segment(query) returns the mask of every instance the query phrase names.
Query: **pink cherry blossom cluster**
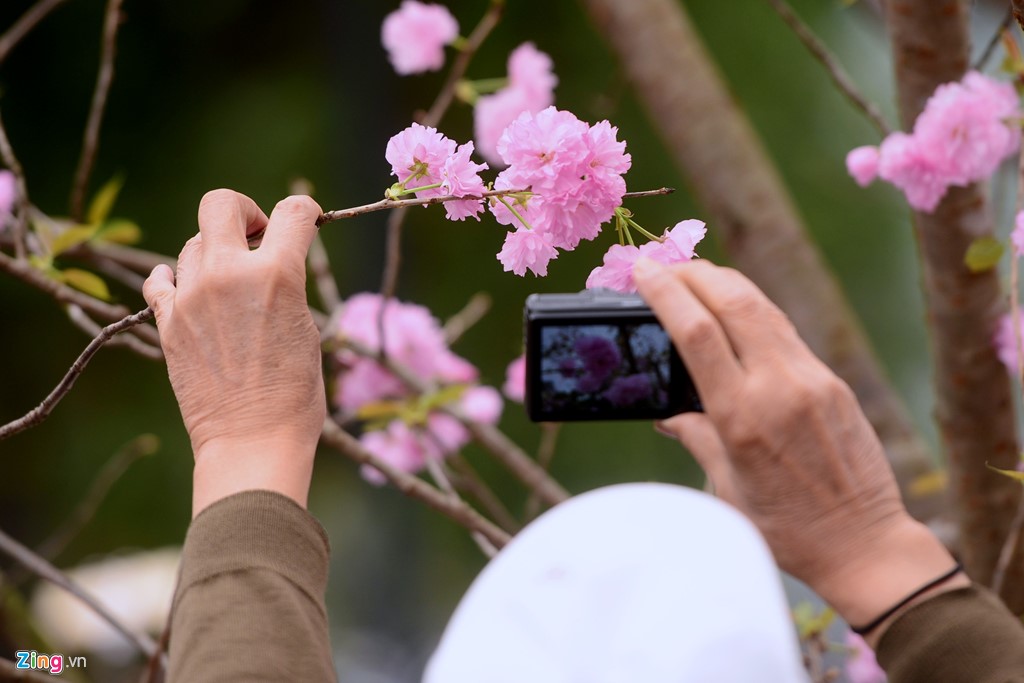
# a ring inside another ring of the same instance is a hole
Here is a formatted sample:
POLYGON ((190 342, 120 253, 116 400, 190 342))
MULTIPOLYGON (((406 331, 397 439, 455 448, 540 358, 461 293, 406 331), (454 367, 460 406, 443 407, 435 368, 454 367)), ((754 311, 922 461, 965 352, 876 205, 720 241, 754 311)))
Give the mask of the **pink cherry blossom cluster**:
POLYGON ((497 146, 502 133, 523 112, 537 113, 554 104, 554 89, 559 79, 553 74, 553 62, 549 55, 537 49, 533 43, 527 42, 516 48, 510 55, 508 61, 508 85, 492 94, 479 96, 474 105, 474 134, 479 153, 486 161, 495 166, 503 165, 497 146))
POLYGON ((540 276, 546 275, 548 262, 557 257, 557 249, 572 250, 583 240, 592 240, 600 233, 602 224, 613 217, 626 191, 626 185, 622 175, 631 167, 631 156, 625 152, 625 143, 617 139, 617 129, 604 120, 592 126, 570 113, 549 107, 536 114, 524 112, 504 131, 497 145, 499 154, 508 167, 499 174, 494 184, 495 189, 531 188, 532 196, 513 202, 504 200, 491 203, 491 212, 500 224, 517 226, 515 231, 508 233, 498 257, 505 269, 524 276, 527 269, 540 276))
MULTIPOLYGON (((999 359, 1013 376, 1017 376, 1018 368, 1017 336, 1014 332, 1013 317, 1011 313, 1007 313, 1000 318, 993 339, 993 343, 999 359)), ((1024 335, 1024 308, 1020 312, 1021 328, 1020 332, 1024 335)))
POLYGON ((890 134, 879 147, 862 147, 852 150, 847 157, 847 169, 859 185, 867 186, 878 176, 901 189, 914 210, 932 212, 951 186, 964 186, 988 178, 1005 158, 1017 152, 1020 144, 1020 116, 1019 99, 1012 85, 996 81, 973 70, 962 81, 941 85, 929 99, 910 134, 899 132, 890 134))
POLYGON ((440 5, 423 3, 416 0, 403 0, 399 9, 387 15, 382 26, 382 42, 397 73, 405 75, 439 70, 445 62, 444 46, 454 42, 459 35, 459 24, 447 8, 440 5))
POLYGON ((506 371, 506 380, 502 390, 508 399, 519 403, 523 403, 525 399, 525 386, 526 366, 525 355, 520 355, 509 364, 506 371))
MULTIPOLYGON (((386 304, 383 319, 385 352, 389 358, 404 366, 423 380, 443 385, 462 384, 468 385, 455 402, 468 418, 490 424, 498 422, 502 409, 502 399, 496 389, 476 384, 479 375, 477 368, 448 349, 441 326, 425 307, 392 299, 386 304)), ((458 451, 469 441, 469 433, 458 420, 442 412, 433 411, 419 424, 408 424, 401 419, 393 419, 381 430, 367 431, 361 438, 363 445, 375 455, 403 471, 416 472, 425 466, 428 458, 439 458, 458 451)), ((337 379, 334 401, 340 409, 355 415, 366 406, 382 401, 399 401, 412 395, 401 380, 374 359, 345 350, 337 354, 341 370, 337 379)), ((348 298, 336 325, 340 337, 356 341, 371 351, 380 352, 381 344, 378 322, 383 299, 379 294, 361 293, 348 298)), ((364 467, 363 477, 378 483, 384 481, 378 471, 364 467)))
POLYGON ((672 228, 665 231, 662 241, 650 241, 638 247, 631 245, 612 245, 604 256, 603 265, 594 269, 588 278, 586 284, 587 288, 605 288, 627 293, 637 292, 633 277, 633 266, 640 257, 646 257, 666 265, 691 260, 695 255, 695 247, 703 239, 707 230, 704 222, 691 219, 680 222, 672 228))
MULTIPOLYGON (((474 149, 472 141, 460 146, 433 128, 415 123, 390 139, 387 145, 385 155, 399 181, 400 190, 405 193, 423 187, 413 194, 420 199, 446 195, 480 197, 486 189, 479 173, 487 168, 487 164, 477 164, 470 159, 474 149)), ((468 217, 478 218, 484 207, 481 199, 445 202, 447 217, 451 220, 462 220, 468 217)))

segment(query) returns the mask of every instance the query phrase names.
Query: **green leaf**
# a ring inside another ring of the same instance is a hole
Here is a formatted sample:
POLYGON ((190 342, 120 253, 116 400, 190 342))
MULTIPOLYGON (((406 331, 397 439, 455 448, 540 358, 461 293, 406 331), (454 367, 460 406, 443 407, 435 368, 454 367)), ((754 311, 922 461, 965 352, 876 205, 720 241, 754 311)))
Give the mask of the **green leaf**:
POLYGON ((991 470, 1015 480, 1024 483, 1024 472, 1013 470, 1006 470, 994 467, 986 463, 986 466, 991 470))
POLYGON ((127 245, 136 244, 141 240, 142 232, 139 226, 132 221, 120 219, 115 219, 104 224, 102 228, 96 233, 96 239, 107 242, 127 245))
POLYGON ((365 404, 359 408, 356 414, 358 419, 367 421, 374 420, 389 420, 400 415, 404 406, 403 402, 393 401, 377 401, 365 404))
POLYGON ((121 189, 124 183, 124 178, 120 175, 116 175, 105 184, 101 188, 93 198, 90 204, 87 215, 87 224, 94 225, 100 224, 106 221, 121 189))
POLYGON ((61 280, 68 285, 98 299, 107 300, 111 298, 110 293, 106 284, 103 279, 91 272, 73 268, 59 271, 61 280))
POLYGON ((801 641, 816 634, 824 633, 835 619, 836 613, 832 609, 827 607, 816 613, 814 605, 808 601, 802 601, 793 608, 792 613, 801 641))
POLYGON ((83 225, 70 227, 59 234, 53 241, 50 246, 52 256, 57 256, 87 241, 97 232, 98 225, 83 225))
POLYGON ((997 265, 1005 250, 1003 244, 998 240, 989 236, 974 239, 967 251, 964 261, 969 270, 973 273, 980 273, 993 269, 997 265))

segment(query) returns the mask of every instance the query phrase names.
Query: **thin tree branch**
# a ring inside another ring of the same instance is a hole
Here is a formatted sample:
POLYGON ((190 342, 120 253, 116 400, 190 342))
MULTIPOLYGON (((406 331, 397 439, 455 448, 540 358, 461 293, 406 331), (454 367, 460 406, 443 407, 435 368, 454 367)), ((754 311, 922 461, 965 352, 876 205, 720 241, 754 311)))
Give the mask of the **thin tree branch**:
POLYGON ((158 438, 150 434, 144 434, 132 440, 123 446, 107 461, 93 481, 85 495, 67 519, 45 540, 37 547, 36 552, 43 558, 51 561, 55 559, 92 519, 114 485, 133 464, 143 457, 153 454, 159 446, 158 438))
POLYGON ((521 524, 517 521, 508 508, 466 459, 458 452, 448 457, 445 462, 449 465, 455 478, 453 482, 457 487, 476 500, 498 525, 506 531, 513 534, 521 528, 521 524))
POLYGON ((457 342, 467 331, 478 323, 487 313, 491 309, 492 301, 490 296, 482 291, 473 296, 461 310, 446 321, 443 328, 446 344, 450 346, 457 342))
POLYGON ((48 15, 67 0, 40 0, 22 15, 0 38, 0 64, 2 64, 14 47, 48 15))
MULTIPOLYGON (((558 441, 561 431, 561 423, 541 423, 541 440, 537 452, 537 464, 546 471, 550 471, 550 466, 556 452, 558 441)), ((540 500, 531 492, 524 506, 524 516, 527 521, 531 520, 539 514, 541 506, 540 500)))
POLYGON ((831 51, 796 14, 784 0, 766 0, 780 17, 790 28, 815 59, 823 65, 833 83, 854 106, 870 121, 883 137, 891 133, 891 128, 877 107, 865 97, 831 51))
POLYGON ((131 312, 127 308, 102 301, 54 280, 50 278, 26 261, 14 259, 0 251, 0 270, 5 272, 45 292, 62 304, 76 304, 91 315, 107 321, 121 320, 131 312))
MULTIPOLYGON (((438 488, 453 500, 467 505, 449 479, 439 459, 434 457, 426 457, 426 463, 427 469, 438 488)), ((480 532, 473 529, 470 533, 471 537, 486 557, 491 560, 499 550, 480 532)))
MULTIPOLYGON (((1006 600, 1010 595, 1004 596, 1004 592, 1008 587, 1007 578, 1016 557, 1019 565, 1021 559, 1022 549, 1022 532, 1024 532, 1024 499, 1018 506, 1016 514, 1010 526, 1010 531, 1000 551, 992 581, 992 590, 1006 600)), ((1019 574, 1021 570, 1017 569, 1014 573, 1019 574)))
MULTIPOLYGON (((855 392, 884 446, 903 489, 918 476, 934 468, 928 445, 917 430, 905 404, 893 388, 833 275, 809 235, 792 199, 752 127, 722 79, 686 13, 685 4, 674 0, 580 0, 612 47, 677 165, 689 178, 697 199, 705 205, 719 241, 734 264, 764 290, 790 317, 803 339, 855 392)), ((926 519, 936 504, 934 499, 908 501, 912 513, 926 519)))
POLYGON ((308 252, 308 261, 309 269, 312 274, 321 303, 325 311, 331 312, 341 304, 341 297, 331 269, 327 253, 320 235, 316 234, 308 252))
POLYGON ((121 21, 121 8, 123 0, 108 0, 105 13, 99 71, 86 126, 84 131, 81 155, 75 175, 70 200, 70 212, 74 222, 83 222, 85 210, 85 198, 91 173, 94 165, 99 143, 100 131, 113 78, 117 31, 121 21))
MULTIPOLYGON (((137 354, 151 360, 159 361, 165 359, 160 347, 150 345, 132 334, 116 336, 107 342, 111 346, 122 346, 131 350, 137 354)), ((68 304, 67 309, 68 317, 74 324, 92 337, 98 336, 102 331, 102 327, 88 316, 88 314, 75 304, 68 304)))
POLYGON ((17 196, 15 202, 15 220, 13 238, 15 254, 19 260, 24 260, 26 253, 26 239, 28 227, 30 204, 24 172, 9 140, 5 126, 0 118, 0 157, 15 177, 17 196))
POLYGON ((76 360, 55 389, 43 400, 41 404, 22 417, 0 427, 0 441, 39 424, 47 418, 54 408, 70 390, 96 352, 108 341, 117 334, 154 318, 153 309, 147 308, 105 327, 89 344, 76 360))
POLYGON ((134 632, 121 623, 104 605, 91 596, 62 572, 28 548, 0 530, 0 551, 12 558, 38 576, 49 581, 73 595, 80 600, 117 631, 123 635, 147 656, 153 654, 157 648, 156 644, 147 634, 134 632))
MULTIPOLYGON (((1011 380, 994 351, 990 336, 1006 306, 997 270, 972 274, 963 261, 970 244, 980 237, 993 236, 993 218, 983 186, 977 184, 964 188, 952 188, 933 213, 914 213, 914 224, 922 261, 922 275, 936 389, 935 415, 946 454, 959 524, 963 563, 973 580, 989 586, 1021 495, 1021 486, 1007 478, 993 476, 986 463, 1009 470, 1019 462, 1011 380)), ((938 85, 961 79, 969 63, 971 6, 967 1, 947 2, 940 8, 930 0, 890 0, 884 3, 893 50, 900 113, 904 126, 909 130, 938 85)), ((1024 612, 1024 581, 1015 581, 1006 603, 1016 613, 1024 612)))
POLYGON ((358 441, 328 417, 324 423, 321 439, 327 445, 337 450, 361 465, 367 465, 379 471, 396 488, 405 495, 418 500, 469 530, 480 533, 497 548, 501 548, 510 540, 510 536, 463 502, 452 498, 420 479, 396 468, 372 454, 358 441))
POLYGON ((15 662, 0 657, 0 683, 18 683, 22 682, 33 683, 53 683, 54 678, 48 674, 44 674, 31 670, 17 668, 15 662))
POLYGON ((1004 18, 999 24, 994 32, 992 37, 979 57, 972 66, 972 70, 982 70, 990 59, 1001 39, 1003 32, 1007 30, 1013 21, 1014 16, 1012 8, 1008 9, 1004 18))

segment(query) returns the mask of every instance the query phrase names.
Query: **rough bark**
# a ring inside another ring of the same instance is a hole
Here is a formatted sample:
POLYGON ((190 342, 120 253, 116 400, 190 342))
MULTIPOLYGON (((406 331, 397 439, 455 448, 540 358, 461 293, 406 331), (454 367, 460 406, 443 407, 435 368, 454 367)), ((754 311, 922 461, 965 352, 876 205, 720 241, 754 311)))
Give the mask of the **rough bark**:
MULTIPOLYGON (((992 349, 991 336, 998 317, 1006 309, 997 271, 973 274, 964 265, 964 253, 974 238, 992 234, 993 220, 983 187, 954 188, 933 213, 913 216, 921 252, 928 324, 932 343, 937 396, 936 415, 949 465, 961 530, 963 560, 973 579, 988 584, 1020 497, 1020 485, 988 470, 985 463, 1012 470, 1017 460, 1017 442, 1010 379, 992 349)), ((900 113, 905 127, 909 129, 938 84, 961 79, 970 64, 969 23, 971 4, 965 0, 889 0, 885 8, 892 43, 900 113)), ((1009 592, 1002 596, 1017 613, 1024 611, 1024 583, 1019 566, 1007 580, 1009 592)))
MULTIPOLYGON (((884 444, 902 486, 931 467, 927 446, 915 428, 905 406, 888 381, 836 281, 809 236, 787 190, 743 112, 732 97, 678 0, 582 0, 597 26, 615 50, 669 150, 711 216, 713 232, 725 248, 734 264, 754 281, 787 313, 811 348, 851 386, 884 444)), ((930 517, 936 506, 933 501, 908 501, 918 517, 930 517)))

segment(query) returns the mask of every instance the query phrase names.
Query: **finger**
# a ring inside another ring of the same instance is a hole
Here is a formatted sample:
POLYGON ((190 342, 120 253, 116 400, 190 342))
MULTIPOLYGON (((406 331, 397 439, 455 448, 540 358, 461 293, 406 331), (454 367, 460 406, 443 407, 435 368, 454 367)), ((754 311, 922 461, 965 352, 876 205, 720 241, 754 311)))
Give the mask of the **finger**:
POLYGON ((663 433, 670 434, 675 438, 692 454, 714 485, 716 493, 720 497, 731 502, 736 502, 733 480, 733 468, 726 448, 714 424, 706 414, 698 413, 684 413, 657 423, 656 428, 663 433))
POLYGON ((318 229, 316 220, 322 213, 321 207, 311 198, 307 196, 294 195, 281 200, 272 211, 260 249, 274 253, 280 258, 296 261, 300 264, 304 264, 307 252, 318 229))
POLYGON ((198 221, 205 253, 210 254, 232 250, 239 251, 248 251, 246 236, 259 231, 267 226, 267 217, 249 197, 227 189, 218 189, 206 193, 201 200, 198 212, 198 221))
POLYGON ((678 269, 679 277, 708 310, 717 318, 740 362, 746 368, 764 358, 773 358, 782 355, 793 358, 808 351, 789 319, 754 283, 734 269, 717 266, 704 260, 689 263, 678 269))
POLYGON ((158 327, 163 325, 170 315, 173 307, 176 290, 174 282, 174 274, 171 268, 165 264, 158 264, 143 284, 143 296, 147 303, 154 311, 158 327))
POLYGON ((743 380, 743 371, 718 321, 694 295, 674 271, 648 259, 640 259, 634 269, 634 278, 639 292, 667 331, 686 366, 707 409, 713 412, 728 410, 743 380))

